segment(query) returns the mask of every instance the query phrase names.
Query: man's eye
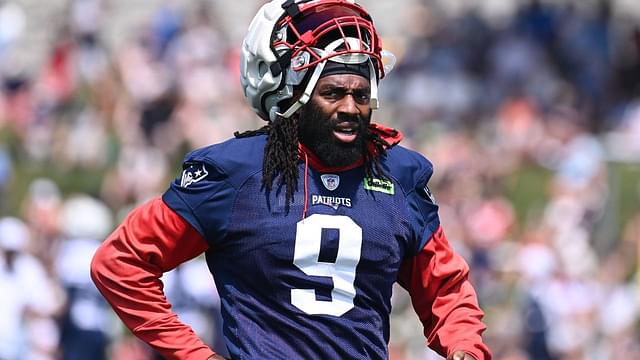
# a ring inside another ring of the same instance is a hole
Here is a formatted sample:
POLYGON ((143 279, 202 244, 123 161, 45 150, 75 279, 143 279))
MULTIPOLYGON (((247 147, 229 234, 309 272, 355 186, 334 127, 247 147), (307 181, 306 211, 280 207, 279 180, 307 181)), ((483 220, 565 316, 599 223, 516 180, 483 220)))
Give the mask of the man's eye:
POLYGON ((358 92, 354 94, 354 97, 357 102, 365 104, 369 102, 370 100, 370 96, 368 93, 362 92, 358 92))
POLYGON ((345 95, 344 94, 344 93, 338 90, 328 90, 324 92, 321 94, 325 97, 332 99, 338 99, 345 95))
POLYGON ((337 89, 328 89, 321 92, 321 95, 326 98, 332 100, 339 100, 347 96, 352 96, 355 101, 360 104, 368 104, 370 101, 370 91, 348 91, 337 89))

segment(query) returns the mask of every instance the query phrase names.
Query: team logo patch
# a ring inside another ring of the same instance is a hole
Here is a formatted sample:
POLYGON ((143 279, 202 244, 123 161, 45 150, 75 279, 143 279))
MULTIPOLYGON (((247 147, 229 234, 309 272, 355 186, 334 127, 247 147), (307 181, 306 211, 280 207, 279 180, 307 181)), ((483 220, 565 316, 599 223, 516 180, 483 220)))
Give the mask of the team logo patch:
POLYGON ((337 210, 340 206, 344 206, 350 208, 352 207, 352 202, 350 198, 346 198, 326 196, 316 195, 312 195, 312 205, 324 205, 329 206, 337 210))
POLYGON ((326 188, 330 191, 333 191, 338 188, 338 187, 340 183, 340 178, 338 175, 332 174, 322 174, 321 177, 322 182, 326 188))
POLYGON ((364 189, 372 191, 380 192, 391 195, 394 195, 395 193, 394 183, 392 181, 380 179, 372 178, 364 178, 364 189))
POLYGON ((180 186, 185 188, 204 179, 209 175, 203 163, 190 163, 187 168, 183 170, 180 186))

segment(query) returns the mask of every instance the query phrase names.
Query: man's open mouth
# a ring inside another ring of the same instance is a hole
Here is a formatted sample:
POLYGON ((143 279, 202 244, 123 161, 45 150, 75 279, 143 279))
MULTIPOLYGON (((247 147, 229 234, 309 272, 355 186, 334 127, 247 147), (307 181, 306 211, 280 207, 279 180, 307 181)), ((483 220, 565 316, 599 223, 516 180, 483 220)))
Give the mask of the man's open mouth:
POLYGON ((340 141, 346 143, 350 143, 356 140, 359 131, 360 125, 356 122, 342 122, 337 124, 334 128, 334 136, 340 141))

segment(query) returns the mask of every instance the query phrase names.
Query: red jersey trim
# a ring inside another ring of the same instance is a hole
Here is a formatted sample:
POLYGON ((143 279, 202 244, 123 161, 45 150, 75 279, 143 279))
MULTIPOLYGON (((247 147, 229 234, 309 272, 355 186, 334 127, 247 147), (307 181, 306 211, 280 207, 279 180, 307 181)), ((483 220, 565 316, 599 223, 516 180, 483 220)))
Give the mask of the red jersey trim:
POLYGON ((400 269, 398 281, 401 286, 408 290, 415 310, 424 327, 424 334, 427 339, 429 347, 444 357, 448 357, 456 351, 464 351, 479 360, 491 360, 491 354, 487 346, 483 343, 481 335, 487 327, 481 321, 484 314, 479 307, 475 291, 468 279, 469 268, 464 259, 453 251, 440 227, 426 244, 422 251, 415 256, 403 262, 400 269))
POLYGON ((91 276, 97 287, 127 327, 139 338, 150 345, 164 357, 171 360, 186 359, 206 359, 215 354, 193 331, 190 327, 180 321, 172 310, 162 290, 163 286, 159 278, 166 272, 206 251, 208 246, 202 236, 158 197, 132 211, 123 222, 103 243, 94 256, 91 265, 91 276))

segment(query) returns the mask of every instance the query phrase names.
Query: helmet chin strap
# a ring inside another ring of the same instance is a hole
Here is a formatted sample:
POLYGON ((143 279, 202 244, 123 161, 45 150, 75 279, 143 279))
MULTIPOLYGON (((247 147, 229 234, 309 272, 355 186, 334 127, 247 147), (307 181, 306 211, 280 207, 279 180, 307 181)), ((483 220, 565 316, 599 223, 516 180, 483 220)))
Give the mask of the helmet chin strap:
MULTIPOLYGON (((284 118, 290 118, 294 114, 304 105, 309 101, 316 85, 326 65, 327 61, 335 61, 331 59, 335 59, 338 60, 339 56, 318 63, 301 96, 283 113, 276 112, 276 114, 284 118)), ((374 65, 369 57, 366 61, 369 63, 370 85, 370 107, 374 110, 379 108, 378 89, 377 74, 374 65)), ((330 53, 344 43, 343 39, 338 39, 330 44, 325 48, 325 52, 330 53)), ((358 39, 352 39, 358 42, 358 48, 360 45, 358 39)))
POLYGON ((276 113, 280 116, 284 118, 290 118, 294 114, 304 105, 308 102, 315 87, 326 64, 326 60, 317 65, 306 87, 302 94, 295 103, 290 106, 284 113, 276 113))
POLYGON ((373 62, 370 58, 368 61, 369 65, 370 73, 370 106, 373 111, 379 108, 378 86, 377 79, 377 74, 373 62))

